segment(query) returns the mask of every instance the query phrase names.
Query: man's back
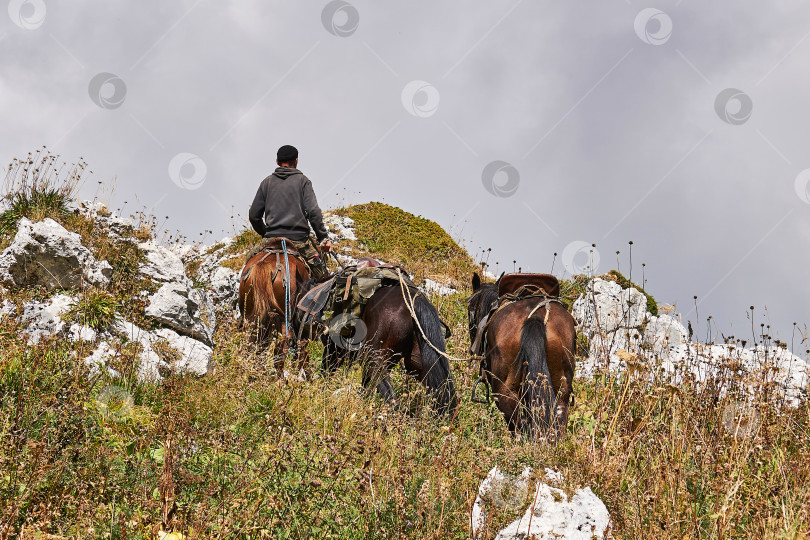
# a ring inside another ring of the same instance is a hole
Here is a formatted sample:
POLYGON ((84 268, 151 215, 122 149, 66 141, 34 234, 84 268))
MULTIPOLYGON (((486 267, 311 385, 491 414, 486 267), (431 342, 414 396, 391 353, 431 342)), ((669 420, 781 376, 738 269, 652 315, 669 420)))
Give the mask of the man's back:
POLYGON ((250 221, 255 230, 265 237, 283 236, 300 242, 308 238, 311 224, 319 241, 324 240, 328 235, 323 223, 323 219, 309 179, 297 169, 289 167, 279 167, 275 172, 262 181, 249 212, 250 221))

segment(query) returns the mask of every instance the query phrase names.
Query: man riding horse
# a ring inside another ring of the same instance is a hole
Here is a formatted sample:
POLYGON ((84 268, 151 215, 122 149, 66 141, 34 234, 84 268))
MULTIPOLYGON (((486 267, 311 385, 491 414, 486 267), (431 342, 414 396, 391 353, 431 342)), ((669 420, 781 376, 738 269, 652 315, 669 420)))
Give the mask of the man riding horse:
POLYGON ((310 267, 312 276, 317 279, 327 274, 326 261, 321 258, 318 250, 309 237, 311 224, 321 248, 324 252, 329 252, 332 247, 311 182, 297 167, 298 161, 298 150, 289 144, 278 148, 277 157, 278 168, 261 182, 249 211, 249 220, 254 230, 265 239, 246 255, 246 262, 263 249, 271 238, 282 237, 291 240, 297 250, 306 260, 310 267))

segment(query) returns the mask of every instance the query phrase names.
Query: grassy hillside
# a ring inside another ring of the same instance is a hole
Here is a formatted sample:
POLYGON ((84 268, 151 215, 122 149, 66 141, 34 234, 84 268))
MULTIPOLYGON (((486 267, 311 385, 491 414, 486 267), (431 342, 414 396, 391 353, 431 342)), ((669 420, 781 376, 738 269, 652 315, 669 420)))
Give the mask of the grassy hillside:
POLYGON ((443 280, 450 279, 456 285, 469 283, 470 277, 477 267, 468 253, 446 232, 436 223, 428 219, 414 215, 399 208, 377 202, 372 202, 334 210, 333 213, 350 217, 355 221, 357 241, 364 252, 387 261, 398 261, 416 276, 443 280))
MULTIPOLYGON (((810 531, 810 417, 807 405, 788 411, 768 396, 768 381, 762 381, 764 397, 754 403, 760 420, 751 436, 735 437, 724 427, 724 415, 739 397, 722 391, 734 385, 732 365, 726 378, 712 385, 648 386, 632 374, 617 376, 605 372, 574 382, 575 404, 565 439, 554 447, 511 438, 496 408, 469 402, 470 390, 479 373, 476 361, 452 361, 461 405, 452 421, 436 420, 423 405, 422 387, 395 371, 394 383, 403 403, 393 410, 361 390, 356 365, 325 379, 317 371, 321 345, 311 344, 308 366, 314 380, 276 379, 267 352, 258 351, 226 312, 215 335, 214 371, 205 376, 173 375, 160 382, 139 382, 134 372, 138 344, 117 342, 116 374, 91 371, 83 360, 96 345, 53 337, 30 347, 20 335, 23 328, 16 316, 0 317, 0 538, 153 538, 161 529, 196 538, 468 538, 469 513, 481 480, 494 465, 515 474, 528 464, 540 471, 547 466, 563 473, 568 493, 588 484, 609 508, 618 538, 806 538, 810 531)), ((466 283, 474 264, 446 233, 428 220, 372 202, 341 210, 356 220, 359 241, 377 256, 466 283)), ((129 242, 114 242, 99 234, 91 223, 68 215, 62 206, 46 207, 33 203, 17 214, 56 218, 81 233, 93 253, 112 262, 118 277, 113 289, 70 291, 81 299, 72 315, 102 329, 115 316, 138 322, 143 318, 142 281, 137 275, 138 251, 129 242)), ((465 294, 432 298, 454 333, 448 343, 450 355, 465 359, 468 345, 465 294)), ((523 514, 526 499, 492 509, 492 532, 523 514)), ((49 295, 40 290, 4 290, 1 297, 17 303, 49 295)), ((585 281, 576 278, 566 285, 567 299, 573 300, 585 281)), ((8 245, 14 228, 10 225, 1 240, 8 245)), ((146 238, 147 228, 132 232, 146 238)))

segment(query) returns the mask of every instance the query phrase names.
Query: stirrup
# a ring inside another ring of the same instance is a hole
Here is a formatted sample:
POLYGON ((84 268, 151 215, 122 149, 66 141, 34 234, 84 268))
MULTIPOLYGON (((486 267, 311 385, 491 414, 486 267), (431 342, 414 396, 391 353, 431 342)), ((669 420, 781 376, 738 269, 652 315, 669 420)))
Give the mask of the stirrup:
POLYGON ((489 385, 484 376, 485 375, 481 375, 474 384, 471 395, 471 402, 475 403, 484 404, 490 404, 490 390, 489 385), (484 385, 485 393, 485 398, 476 398, 476 391, 477 387, 482 384, 484 385))

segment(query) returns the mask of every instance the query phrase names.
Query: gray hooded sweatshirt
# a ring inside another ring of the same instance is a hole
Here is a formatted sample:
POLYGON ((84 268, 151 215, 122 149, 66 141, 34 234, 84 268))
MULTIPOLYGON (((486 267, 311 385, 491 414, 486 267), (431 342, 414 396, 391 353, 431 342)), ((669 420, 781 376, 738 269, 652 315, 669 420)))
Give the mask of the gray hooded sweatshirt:
POLYGON ((249 212, 249 220, 255 231, 266 238, 283 236, 295 241, 304 241, 309 237, 310 223, 319 243, 327 238, 328 234, 323 222, 322 213, 318 205, 310 180, 298 169, 287 167, 278 167, 276 171, 261 182, 249 212))

